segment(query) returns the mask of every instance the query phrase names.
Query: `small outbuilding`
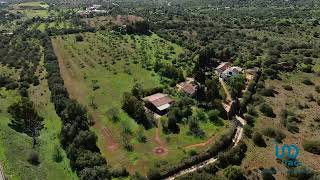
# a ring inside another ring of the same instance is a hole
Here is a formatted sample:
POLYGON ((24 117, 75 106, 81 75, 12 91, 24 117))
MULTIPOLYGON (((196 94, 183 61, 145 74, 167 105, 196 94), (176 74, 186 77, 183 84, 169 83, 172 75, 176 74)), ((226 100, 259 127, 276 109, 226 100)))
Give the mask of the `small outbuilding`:
POLYGON ((230 77, 237 75, 241 73, 243 69, 239 67, 231 67, 227 69, 221 73, 220 77, 221 77, 226 80, 227 79, 230 77))
POLYGON ((182 82, 176 85, 176 86, 178 90, 179 91, 187 94, 191 96, 195 95, 196 91, 197 91, 198 87, 197 83, 195 82, 193 78, 187 78, 185 82, 182 82))
POLYGON ((224 71, 231 67, 231 63, 229 62, 225 62, 221 63, 217 68, 216 66, 216 71, 219 75, 220 74, 224 71))
POLYGON ((152 95, 144 98, 142 99, 145 101, 146 105, 147 108, 153 111, 158 114, 163 115, 167 113, 167 109, 171 107, 171 104, 175 101, 169 97, 169 95, 161 93, 157 93, 157 94, 152 95))

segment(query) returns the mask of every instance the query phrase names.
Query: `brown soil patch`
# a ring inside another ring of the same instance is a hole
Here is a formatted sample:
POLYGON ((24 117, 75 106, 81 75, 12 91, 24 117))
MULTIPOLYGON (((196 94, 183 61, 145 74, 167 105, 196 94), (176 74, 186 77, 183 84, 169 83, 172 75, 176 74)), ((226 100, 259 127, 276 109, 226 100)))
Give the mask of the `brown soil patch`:
POLYGON ((155 133, 155 139, 154 139, 155 141, 159 146, 155 148, 153 152, 157 155, 166 155, 168 153, 168 149, 165 143, 161 138, 160 131, 162 130, 160 129, 161 123, 159 118, 157 121, 157 127, 155 133))
POLYGON ((168 149, 161 147, 156 147, 153 151, 155 154, 160 156, 165 155, 168 153, 168 149))

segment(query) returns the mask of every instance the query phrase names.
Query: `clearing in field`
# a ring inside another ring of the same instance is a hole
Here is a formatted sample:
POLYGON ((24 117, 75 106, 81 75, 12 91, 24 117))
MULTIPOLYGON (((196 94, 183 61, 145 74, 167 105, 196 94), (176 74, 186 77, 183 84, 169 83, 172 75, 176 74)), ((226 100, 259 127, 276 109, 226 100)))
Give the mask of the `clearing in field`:
POLYGON ((163 79, 158 74, 153 71, 153 66, 155 62, 161 60, 169 63, 173 60, 178 58, 179 54, 183 53, 184 49, 177 45, 169 42, 161 38, 154 34, 149 36, 126 35, 122 35, 105 32, 98 32, 96 33, 85 33, 77 35, 71 35, 59 36, 52 39, 55 52, 59 60, 60 70, 66 86, 71 97, 78 100, 82 104, 88 107, 92 118, 95 122, 93 129, 98 136, 98 144, 108 162, 114 166, 120 165, 126 167, 131 174, 137 171, 144 174, 157 162, 167 162, 171 163, 178 162, 184 157, 189 156, 188 151, 194 149, 201 150, 217 138, 219 134, 223 133, 224 127, 229 125, 228 121, 219 126, 208 122, 199 123, 207 135, 206 139, 202 139, 187 135, 188 125, 180 125, 180 134, 174 134, 166 135, 162 132, 160 122, 158 128, 153 128, 148 130, 144 130, 121 109, 122 96, 124 92, 129 92, 135 83, 141 83, 144 88, 149 88, 161 86, 163 79), (120 120, 113 122, 109 117, 108 113, 111 109, 119 111, 120 120), (140 143, 136 138, 138 133, 143 133, 146 137, 146 143, 140 143), (124 144, 129 141, 133 148, 133 151, 128 151, 123 148, 124 144), (122 135, 124 130, 130 133, 129 138, 122 135))

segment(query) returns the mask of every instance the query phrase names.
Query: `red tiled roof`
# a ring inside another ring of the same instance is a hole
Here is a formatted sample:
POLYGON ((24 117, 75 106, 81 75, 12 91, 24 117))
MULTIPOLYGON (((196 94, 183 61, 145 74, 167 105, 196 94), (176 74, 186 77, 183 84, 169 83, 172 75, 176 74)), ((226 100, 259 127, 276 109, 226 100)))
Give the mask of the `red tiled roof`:
POLYGON ((148 101, 154 105, 154 106, 159 107, 166 104, 169 104, 174 101, 166 94, 158 93, 144 98, 142 99, 148 101))
POLYGON ((195 93, 197 89, 197 85, 195 85, 190 83, 182 82, 184 83, 180 83, 178 86, 179 90, 180 90, 186 93, 191 94, 191 95, 195 93))

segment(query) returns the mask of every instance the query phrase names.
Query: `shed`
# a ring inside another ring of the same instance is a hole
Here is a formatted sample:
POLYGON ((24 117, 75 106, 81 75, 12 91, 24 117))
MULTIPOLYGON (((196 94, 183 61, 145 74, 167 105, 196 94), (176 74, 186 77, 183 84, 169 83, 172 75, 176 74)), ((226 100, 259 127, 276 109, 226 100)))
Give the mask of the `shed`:
POLYGON ((152 109, 150 110, 154 111, 159 114, 165 114, 167 109, 169 108, 174 101, 174 100, 169 97, 169 95, 161 93, 159 93, 143 98, 144 101, 148 103, 146 103, 147 108, 152 109))

